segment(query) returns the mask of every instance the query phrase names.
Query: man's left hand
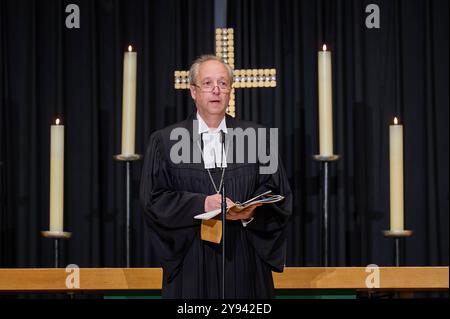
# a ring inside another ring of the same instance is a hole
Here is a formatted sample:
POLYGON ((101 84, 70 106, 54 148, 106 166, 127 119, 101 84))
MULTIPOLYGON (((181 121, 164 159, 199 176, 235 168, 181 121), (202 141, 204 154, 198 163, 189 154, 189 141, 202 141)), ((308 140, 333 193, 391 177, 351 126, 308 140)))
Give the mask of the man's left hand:
POLYGON ((240 211, 236 211, 231 208, 227 213, 226 218, 228 220, 243 220, 244 222, 249 220, 250 219, 254 216, 255 210, 256 208, 262 205, 263 204, 256 204, 251 206, 250 206, 240 211))

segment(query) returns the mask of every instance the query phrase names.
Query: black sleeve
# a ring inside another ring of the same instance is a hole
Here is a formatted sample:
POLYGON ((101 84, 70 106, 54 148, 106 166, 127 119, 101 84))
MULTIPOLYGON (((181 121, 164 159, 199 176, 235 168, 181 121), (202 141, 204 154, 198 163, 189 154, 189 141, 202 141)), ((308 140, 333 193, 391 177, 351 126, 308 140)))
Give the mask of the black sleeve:
POLYGON ((166 160, 163 154, 164 150, 160 135, 156 132, 151 138, 147 148, 142 171, 140 191, 140 198, 146 217, 156 224, 161 227, 172 229, 176 229, 184 227, 196 226, 200 223, 192 217, 204 211, 204 203, 206 195, 202 194, 182 191, 175 191, 172 186, 170 174, 166 160))
POLYGON ((246 226, 248 236, 259 256, 272 267, 274 271, 282 272, 284 267, 286 256, 286 225, 292 213, 292 195, 288 180, 280 157, 276 155, 278 159, 278 168, 274 174, 259 174, 257 186, 253 196, 256 196, 271 189, 274 195, 275 194, 284 196, 284 200, 276 203, 266 204, 256 208, 253 221, 246 226))
POLYGON ((146 152, 142 171, 140 189, 140 198, 144 213, 144 218, 150 229, 150 237, 155 248, 162 259, 162 263, 169 281, 189 248, 195 236, 197 236, 200 229, 200 221, 193 218, 195 215, 204 211, 204 203, 206 195, 195 193, 174 190, 167 161, 164 155, 164 147, 160 133, 156 132, 151 137, 146 152))

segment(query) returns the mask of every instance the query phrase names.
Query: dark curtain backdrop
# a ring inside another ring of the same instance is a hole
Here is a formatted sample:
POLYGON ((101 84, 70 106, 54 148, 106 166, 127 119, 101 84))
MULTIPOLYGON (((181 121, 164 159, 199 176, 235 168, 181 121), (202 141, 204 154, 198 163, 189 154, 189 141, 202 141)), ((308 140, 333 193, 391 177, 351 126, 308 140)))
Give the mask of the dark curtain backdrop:
MULTIPOLYGON (((214 39, 213 2, 208 0, 162 1, 126 1, 112 0, 90 1, 8 1, 0 2, 1 70, 1 142, 2 182, 1 255, 2 267, 41 267, 53 265, 53 244, 51 240, 42 238, 39 232, 49 228, 49 151, 50 125, 57 115, 62 116, 65 126, 65 230, 72 232, 72 238, 64 243, 64 264, 74 263, 82 267, 125 266, 125 163, 114 161, 112 156, 121 152, 122 78, 123 53, 130 43, 134 46, 138 56, 136 127, 136 152, 143 154, 148 136, 153 131, 185 118, 195 107, 189 103, 187 92, 174 92, 173 71, 187 69, 191 60, 203 52, 213 52, 214 39), (79 5, 81 18, 80 29, 67 29, 65 8, 70 2, 79 5)), ((148 231, 144 225, 138 198, 141 161, 132 164, 132 221, 133 227, 132 248, 132 266, 158 266, 153 248, 146 235, 148 231)))
MULTIPOLYGON (((228 2, 228 24, 235 29, 236 68, 277 68, 277 88, 237 90, 237 116, 279 129, 281 155, 295 196, 294 214, 289 227, 287 266, 320 266, 320 212, 321 166, 311 158, 318 151, 316 55, 324 41, 333 51, 334 105, 334 146, 341 159, 331 165, 331 204, 330 208, 331 264, 341 266, 376 264, 393 265, 393 241, 383 237, 381 231, 389 228, 389 186, 388 129, 394 115, 398 115, 404 125, 405 150, 405 226, 415 234, 405 242, 405 264, 410 265, 448 265, 448 179, 448 0, 426 1, 355 1, 237 0, 228 2), (368 3, 377 3, 381 11, 381 29, 367 29, 365 8, 368 3)), ((162 1, 123 1, 115 0, 43 1, 8 0, 0 2, 0 115, 1 267, 52 267, 52 242, 40 236, 40 231, 49 229, 49 147, 50 125, 56 116, 62 116, 65 126, 65 230, 73 233, 72 238, 64 243, 64 264, 74 263, 82 267, 124 266, 125 177, 124 164, 113 160, 121 145, 122 65, 124 49, 131 43, 138 51, 138 67, 136 151, 142 154, 150 132, 182 119, 194 109, 187 91, 174 91, 173 70, 185 70, 197 55, 214 51, 214 2, 208 0, 162 1), (67 29, 65 8, 71 2, 80 6, 81 29, 67 29)), ((158 266, 157 257, 148 239, 138 199, 141 162, 135 162, 133 167, 132 266, 158 266)))
POLYGON ((321 165, 311 157, 319 152, 317 99, 317 52, 325 42, 333 53, 333 88, 334 150, 342 158, 330 165, 330 264, 338 266, 377 264, 382 265, 394 265, 393 239, 384 238, 381 231, 389 229, 389 125, 395 116, 399 116, 404 126, 405 228, 414 231, 414 236, 405 240, 405 265, 448 265, 449 196, 448 149, 448 55, 448 1, 403 0, 365 1, 304 1, 238 0, 229 2, 229 24, 236 29, 236 68, 276 67, 278 76, 276 90, 242 90, 237 93, 237 116, 280 128, 281 152, 295 196, 293 217, 289 231, 287 264, 312 266, 321 264, 321 194, 322 178, 321 165), (380 29, 369 29, 365 27, 366 5, 374 2, 380 7, 381 19, 380 29))

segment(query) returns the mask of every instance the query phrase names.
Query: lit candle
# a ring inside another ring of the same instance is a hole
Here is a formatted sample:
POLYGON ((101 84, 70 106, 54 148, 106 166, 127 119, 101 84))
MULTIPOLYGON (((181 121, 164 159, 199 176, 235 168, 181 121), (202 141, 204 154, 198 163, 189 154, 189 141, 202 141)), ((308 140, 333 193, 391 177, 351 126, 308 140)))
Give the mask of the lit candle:
POLYGON ((64 125, 60 125, 60 121, 58 118, 55 125, 51 125, 50 159, 50 231, 63 231, 63 214, 64 192, 64 125))
POLYGON ((404 208, 403 173, 403 126, 398 124, 397 118, 395 116, 393 125, 390 125, 389 134, 389 146, 390 168, 390 227, 391 231, 400 231, 404 230, 404 208))
POLYGON ((122 108, 123 106, 122 115, 122 147, 121 154, 126 155, 130 155, 135 153, 135 121, 136 99, 136 78, 137 56, 137 52, 132 52, 132 48, 130 44, 127 52, 124 53, 123 80, 123 101, 122 108))
POLYGON ((331 52, 327 50, 326 45, 323 45, 323 51, 318 51, 318 65, 319 109, 319 129, 320 151, 320 156, 329 156, 333 154, 332 107, 332 71, 331 52))

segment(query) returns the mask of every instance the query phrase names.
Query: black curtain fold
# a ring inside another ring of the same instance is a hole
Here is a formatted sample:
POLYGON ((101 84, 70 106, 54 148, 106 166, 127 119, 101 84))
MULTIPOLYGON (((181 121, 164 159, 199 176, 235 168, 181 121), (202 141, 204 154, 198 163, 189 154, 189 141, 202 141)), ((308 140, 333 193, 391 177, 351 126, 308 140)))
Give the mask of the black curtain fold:
MULTIPOLYGON (((381 29, 368 29, 365 25, 367 0, 334 1, 330 0, 229 0, 227 4, 228 27, 235 29, 235 69, 277 68, 277 88, 236 89, 236 113, 238 117, 279 129, 279 149, 294 195, 294 212, 288 229, 287 266, 317 266, 321 264, 320 216, 322 175, 321 165, 311 157, 318 152, 317 52, 325 42, 333 53, 334 149, 341 159, 331 164, 330 194, 331 266, 390 265, 394 263, 393 242, 380 233, 389 228, 389 125, 397 115, 404 125, 405 183, 405 226, 415 234, 405 241, 405 265, 448 265, 448 56, 448 0, 379 0, 381 29)), ((39 234, 49 226, 49 153, 50 125, 59 116, 65 125, 65 230, 73 233, 73 237, 63 243, 63 263, 89 267, 119 267, 124 265, 125 179, 124 163, 113 160, 113 155, 120 153, 121 141, 123 54, 130 43, 138 53, 136 128, 136 152, 143 154, 149 133, 183 119, 194 109, 187 90, 174 90, 174 70, 186 70, 194 58, 201 54, 214 52, 214 0, 133 1, 113 0, 43 1, 3 0, 0 6, 0 267, 47 267, 53 265, 52 242, 39 234), (71 3, 80 6, 80 29, 65 28, 66 6, 71 3)), ((141 165, 140 161, 132 163, 132 266, 159 266, 141 215, 138 193, 141 165)))

